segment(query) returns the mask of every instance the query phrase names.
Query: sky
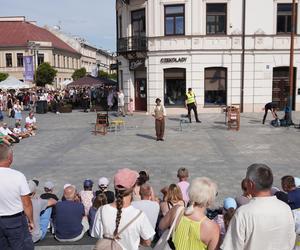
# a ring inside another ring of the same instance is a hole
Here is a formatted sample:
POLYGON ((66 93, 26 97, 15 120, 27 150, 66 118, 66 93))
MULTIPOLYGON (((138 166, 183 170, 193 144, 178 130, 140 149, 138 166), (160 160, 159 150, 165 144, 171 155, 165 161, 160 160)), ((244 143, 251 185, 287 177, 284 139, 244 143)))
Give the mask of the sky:
POLYGON ((83 38, 96 47, 105 49, 114 52, 116 47, 115 34, 116 25, 115 20, 115 0, 0 0, 0 16, 25 16, 27 20, 37 21, 37 26, 42 26, 46 25, 51 26, 59 25, 64 32, 72 35, 79 36, 83 38))

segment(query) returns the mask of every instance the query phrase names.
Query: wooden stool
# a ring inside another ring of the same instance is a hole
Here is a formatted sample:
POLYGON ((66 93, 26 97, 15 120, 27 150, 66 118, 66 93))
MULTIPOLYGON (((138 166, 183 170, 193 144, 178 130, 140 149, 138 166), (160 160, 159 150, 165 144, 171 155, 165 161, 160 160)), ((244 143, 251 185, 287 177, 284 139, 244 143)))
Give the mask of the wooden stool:
POLYGON ((98 134, 105 135, 107 134, 107 129, 109 124, 108 121, 108 113, 97 113, 96 124, 95 123, 95 128, 94 132, 96 136, 98 134))
POLYGON ((228 108, 227 106, 227 118, 228 130, 234 130, 238 131, 240 128, 240 112, 239 108, 233 106, 229 106, 228 108))

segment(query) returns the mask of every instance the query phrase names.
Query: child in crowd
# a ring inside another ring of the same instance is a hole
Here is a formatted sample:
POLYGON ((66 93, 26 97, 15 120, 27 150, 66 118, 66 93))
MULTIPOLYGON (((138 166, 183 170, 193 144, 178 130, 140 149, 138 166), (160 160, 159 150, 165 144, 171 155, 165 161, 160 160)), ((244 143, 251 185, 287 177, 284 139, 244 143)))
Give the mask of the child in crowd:
POLYGON ((18 135, 19 139, 21 139, 26 138, 30 136, 30 133, 26 132, 25 133, 23 129, 22 131, 21 123, 19 122, 18 122, 15 124, 15 128, 13 129, 14 135, 15 133, 17 137, 18 135))
POLYGON ((188 169, 187 169, 183 167, 181 168, 179 168, 177 172, 177 176, 179 180, 178 184, 177 184, 181 190, 184 202, 187 207, 189 201, 188 190, 190 184, 189 183, 187 180, 188 180, 189 174, 188 169))
POLYGON ((92 190, 93 186, 93 181, 89 179, 86 179, 83 184, 84 190, 82 190, 79 194, 81 201, 84 206, 85 212, 85 216, 88 216, 90 208, 92 207, 92 201, 94 197, 94 194, 92 190))
POLYGON ((134 106, 133 102, 133 98, 130 98, 130 100, 128 106, 128 111, 130 116, 133 116, 134 106))
POLYGON ((93 201, 92 207, 90 208, 88 216, 89 226, 90 233, 93 227, 95 216, 98 209, 102 206, 108 203, 106 195, 103 193, 99 193, 101 194, 97 195, 93 201))
POLYGON ((33 130, 30 124, 26 123, 23 131, 24 132, 30 135, 31 136, 35 136, 35 132, 33 130))

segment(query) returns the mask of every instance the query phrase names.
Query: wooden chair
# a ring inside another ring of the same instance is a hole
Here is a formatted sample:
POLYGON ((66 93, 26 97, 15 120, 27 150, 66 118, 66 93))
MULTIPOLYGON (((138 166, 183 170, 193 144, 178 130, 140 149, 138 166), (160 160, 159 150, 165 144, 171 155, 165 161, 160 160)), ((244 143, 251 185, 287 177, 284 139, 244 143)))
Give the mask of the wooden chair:
POLYGON ((108 113, 97 113, 96 124, 95 123, 95 128, 94 132, 96 136, 98 134, 105 135, 107 134, 107 129, 109 125, 108 117, 108 113))
POLYGON ((227 106, 227 120, 228 130, 234 130, 239 131, 240 127, 240 112, 239 108, 233 106, 229 106, 228 108, 227 106))

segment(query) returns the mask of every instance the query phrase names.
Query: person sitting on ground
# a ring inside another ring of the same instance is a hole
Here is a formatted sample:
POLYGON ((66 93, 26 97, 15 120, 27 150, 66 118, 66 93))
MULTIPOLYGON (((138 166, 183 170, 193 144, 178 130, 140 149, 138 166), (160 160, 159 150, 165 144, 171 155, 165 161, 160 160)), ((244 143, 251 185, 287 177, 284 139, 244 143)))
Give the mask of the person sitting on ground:
POLYGON ((98 184, 99 190, 97 190, 95 194, 96 198, 99 194, 103 193, 105 194, 107 199, 107 203, 109 204, 115 201, 115 197, 114 192, 113 192, 109 190, 108 191, 109 181, 106 177, 102 177, 98 180, 98 184))
POLYGON ((28 124, 29 124, 32 130, 37 130, 37 123, 35 115, 34 117, 34 112, 30 112, 28 116, 27 118, 26 116, 25 123, 28 124))
POLYGON ((8 127, 7 123, 2 123, 2 126, 0 128, 0 133, 1 133, 6 136, 7 136, 7 139, 11 142, 15 143, 19 143, 20 141, 20 140, 17 135, 14 134, 8 127))
POLYGON ((57 201, 59 200, 57 196, 53 193, 54 189, 54 185, 53 182, 49 181, 46 181, 44 185, 44 192, 45 193, 41 194, 40 198, 42 199, 46 199, 47 200, 51 198, 56 200, 57 201))
POLYGON ((272 171, 267 165, 261 164, 254 164, 248 167, 246 177, 246 186, 249 193, 253 197, 249 203, 240 207, 235 213, 230 223, 221 248, 223 250, 231 250, 236 249, 240 250, 265 249, 293 249, 296 237, 295 232, 295 224, 291 209, 288 205, 271 195, 271 189, 273 182, 273 175, 272 171))
POLYGON ((296 188, 295 180, 293 176, 290 176, 288 175, 281 178, 282 189, 287 193, 288 199, 288 203, 292 210, 299 209, 300 207, 300 188, 296 188))
POLYGON ((94 197, 94 194, 92 190, 93 188, 93 181, 89 179, 86 179, 83 184, 84 190, 80 191, 79 196, 83 205, 84 205, 85 212, 85 216, 88 216, 90 208, 92 207, 92 201, 94 197))
POLYGON ((4 144, 8 146, 11 146, 11 141, 10 143, 11 138, 8 136, 6 136, 0 132, 0 144, 4 144))
MULTIPOLYGON (((135 187, 133 193, 133 200, 141 200, 140 191, 140 186, 144 184, 148 181, 150 180, 149 174, 144 170, 143 170, 139 172, 139 176, 135 187)), ((151 186, 151 200, 153 200, 154 202, 155 198, 154 192, 151 186)))
MULTIPOLYGON (((141 243, 144 246, 150 246, 152 237, 154 236, 155 232, 145 213, 135 208, 131 204, 133 190, 139 176, 137 172, 126 168, 118 170, 114 177, 114 183, 116 195, 116 200, 114 203, 105 205, 97 211, 93 228, 91 233, 92 237, 101 238, 105 235, 107 237, 117 237, 118 244, 122 246, 123 249, 138 250, 141 243)), ((95 248, 97 250, 97 244, 95 248)))
POLYGON ((88 229, 88 227, 84 227, 82 224, 85 213, 83 204, 77 201, 76 200, 76 190, 75 186, 71 185, 64 188, 64 196, 65 200, 61 201, 56 204, 56 214, 54 223, 55 225, 55 237, 58 241, 63 242, 73 242, 78 241, 83 238, 84 234, 88 229))
POLYGON ((237 205, 237 207, 239 207, 248 203, 249 203, 250 199, 252 198, 250 194, 247 191, 246 183, 246 179, 243 179, 241 183, 241 188, 243 192, 243 194, 235 198, 237 205))
POLYGON ((15 128, 13 129, 13 133, 20 139, 28 138, 30 135, 29 133, 25 132, 23 131, 25 130, 22 130, 21 124, 22 123, 18 122, 16 123, 15 124, 15 128))
POLYGON ((189 185, 190 185, 187 180, 188 180, 189 174, 188 169, 184 168, 179 168, 177 172, 177 176, 179 180, 179 182, 177 184, 181 190, 186 207, 187 206, 189 201, 188 192, 189 185))
POLYGON ((147 216, 150 222, 154 229, 155 229, 159 213, 160 209, 158 202, 154 201, 151 200, 152 193, 152 189, 150 185, 148 184, 144 184, 140 186, 140 192, 141 200, 135 201, 132 202, 132 206, 144 212, 147 216))
MULTIPOLYGON (((53 199, 46 200, 39 198, 35 197, 37 189, 37 185, 34 181, 30 180, 28 184, 30 191, 30 195, 33 209, 33 213, 34 229, 32 233, 32 239, 35 244, 38 241, 43 240, 47 232, 47 227, 41 226, 40 221, 40 214, 44 211, 49 207, 55 206, 57 201, 53 199)), ((50 220, 50 216, 48 216, 48 221, 44 221, 44 222, 47 226, 50 220)))
MULTIPOLYGON (((206 211, 208 207, 212 205, 217 194, 217 185, 208 178, 197 178, 192 181, 189 191, 190 205, 176 222, 177 226, 172 238, 172 243, 173 241, 176 250, 217 250, 219 249, 219 244, 220 230, 218 225, 213 221, 206 217, 206 211)), ((171 226, 179 209, 183 209, 178 206, 174 206, 161 221, 159 226, 161 230, 166 230, 171 226)))
POLYGON ((31 136, 35 136, 35 132, 33 130, 31 125, 26 123, 24 128, 23 131, 31 136))
POLYGON ((160 205, 161 212, 163 216, 165 216, 169 210, 173 207, 177 205, 181 206, 185 206, 180 188, 175 184, 171 184, 168 189, 167 195, 166 197, 166 201, 163 201, 160 205))
POLYGON ((94 198, 92 206, 89 211, 88 219, 89 223, 89 232, 91 233, 93 226, 95 218, 96 213, 99 208, 107 204, 107 198, 105 194, 104 193, 100 193, 94 198))

